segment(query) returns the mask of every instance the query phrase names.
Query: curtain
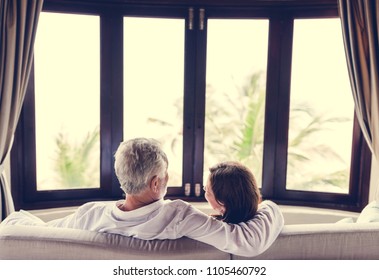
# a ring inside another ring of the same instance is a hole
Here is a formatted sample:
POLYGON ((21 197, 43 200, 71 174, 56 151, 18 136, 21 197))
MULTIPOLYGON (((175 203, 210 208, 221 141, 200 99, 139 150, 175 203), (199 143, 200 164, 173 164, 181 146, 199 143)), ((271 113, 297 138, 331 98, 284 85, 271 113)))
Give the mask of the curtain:
POLYGON ((378 34, 379 20, 378 22, 379 4, 379 0, 339 0, 340 14, 344 39, 345 49, 355 105, 356 112, 362 131, 371 150, 376 159, 379 159, 379 105, 378 100, 379 96, 378 79, 378 55, 379 49, 378 34))
POLYGON ((19 117, 25 94, 33 58, 33 48, 38 19, 39 14, 42 8, 43 0, 1 0, 0 3, 0 200, 0 221, 6 217, 10 212, 14 211, 14 206, 10 190, 4 172, 4 162, 8 155, 12 145, 13 137, 19 117))
MULTIPOLYGON (((378 36, 379 26, 379 0, 339 0, 339 9, 342 25, 346 56, 355 105, 356 112, 362 131, 376 161, 379 159, 379 95, 378 72, 379 62, 378 58, 379 50, 379 40, 378 36)), ((376 197, 378 200, 379 188, 377 188, 376 197)))

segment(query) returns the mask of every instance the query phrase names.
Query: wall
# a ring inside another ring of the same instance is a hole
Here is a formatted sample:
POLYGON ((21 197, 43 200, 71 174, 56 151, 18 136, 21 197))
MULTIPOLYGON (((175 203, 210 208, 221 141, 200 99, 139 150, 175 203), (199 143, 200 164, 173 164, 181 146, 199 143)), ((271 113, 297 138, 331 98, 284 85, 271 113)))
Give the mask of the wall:
MULTIPOLYGON (((305 224, 328 223, 334 223, 344 218, 352 217, 354 221, 358 217, 359 213, 336 210, 324 209, 313 208, 309 207, 287 206, 280 206, 285 219, 285 224, 305 224)), ((76 207, 65 207, 61 208, 38 210, 29 211, 43 220, 48 221, 54 219, 63 217, 70 214, 75 211, 76 207)), ((210 207, 207 202, 193 202, 192 204, 200 210, 207 214, 213 213, 213 211, 210 207)))
MULTIPOLYGON (((304 207, 282 206, 282 207, 286 212, 288 223, 310 223, 326 221, 327 222, 333 222, 347 215, 355 216, 353 213, 335 210, 323 209, 316 209, 304 207)), ((371 167, 371 178, 370 185, 369 202, 376 200, 379 200, 379 165, 373 157, 371 167)), ((56 218, 62 217, 73 211, 77 207, 64 207, 66 208, 39 210, 33 211, 44 220, 50 220, 56 218)), ((5 171, 7 180, 9 185, 11 184, 10 175, 11 175, 10 168, 10 162, 9 157, 5 161, 5 171)), ((192 203, 205 213, 210 214, 211 210, 206 203, 192 203)))

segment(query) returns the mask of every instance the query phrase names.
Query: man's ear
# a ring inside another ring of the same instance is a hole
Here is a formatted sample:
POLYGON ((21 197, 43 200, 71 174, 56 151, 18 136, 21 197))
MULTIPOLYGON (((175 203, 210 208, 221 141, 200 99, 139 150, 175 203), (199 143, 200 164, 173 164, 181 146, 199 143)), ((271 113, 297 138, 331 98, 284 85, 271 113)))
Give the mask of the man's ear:
POLYGON ((159 192, 159 183, 158 176, 156 175, 151 179, 150 184, 150 189, 155 193, 159 192))

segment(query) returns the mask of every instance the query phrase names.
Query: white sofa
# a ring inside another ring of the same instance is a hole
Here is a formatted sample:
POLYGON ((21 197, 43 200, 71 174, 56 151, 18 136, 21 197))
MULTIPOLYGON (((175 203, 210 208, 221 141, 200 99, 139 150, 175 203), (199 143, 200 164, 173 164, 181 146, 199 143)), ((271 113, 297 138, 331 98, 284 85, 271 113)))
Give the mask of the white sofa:
POLYGON ((345 223, 337 224, 286 225, 278 238, 270 248, 259 256, 252 258, 241 257, 222 252, 206 244, 186 238, 175 240, 158 240, 148 241, 117 235, 92 232, 73 229, 61 229, 36 226, 26 226, 16 225, 0 227, 0 259, 68 259, 72 260, 83 259, 131 259, 135 260, 146 259, 210 259, 214 260, 225 259, 333 259, 379 259, 379 223, 345 223))
MULTIPOLYGON (((131 259, 135 260, 146 259, 188 259, 192 260, 201 259, 210 259, 214 260, 225 259, 277 259, 293 259, 297 260, 306 259, 379 259, 379 225, 378 220, 361 216, 366 213, 371 215, 372 211, 363 211, 361 215, 357 217, 357 222, 350 221, 341 223, 287 224, 278 238, 270 248, 259 256, 252 258, 246 258, 222 252, 206 244, 186 238, 175 240, 158 240, 148 241, 117 235, 100 233, 71 229, 61 229, 36 226, 7 225, 0 226, 0 259, 68 259, 72 260, 83 259, 131 259)), ((288 212, 283 215, 291 218, 288 212)), ((333 219, 339 219, 338 215, 333 219)))

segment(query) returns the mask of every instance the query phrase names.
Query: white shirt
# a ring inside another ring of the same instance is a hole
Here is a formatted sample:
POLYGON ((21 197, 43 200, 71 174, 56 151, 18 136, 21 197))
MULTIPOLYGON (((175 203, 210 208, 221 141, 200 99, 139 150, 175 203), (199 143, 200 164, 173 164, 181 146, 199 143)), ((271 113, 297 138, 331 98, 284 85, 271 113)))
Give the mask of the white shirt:
POLYGON ((87 203, 78 208, 76 212, 66 217, 45 223, 26 211, 14 212, 5 219, 2 224, 22 224, 31 225, 35 224, 57 227, 72 228, 125 235, 147 240, 156 239, 175 239, 185 236, 211 245, 222 251, 238 255, 250 257, 255 256, 265 251, 276 239, 283 227, 284 220, 279 208, 276 204, 270 201, 265 201, 261 203, 254 218, 247 222, 238 224, 229 224, 218 220, 205 214, 188 203, 181 200, 167 200, 163 199, 132 211, 121 211, 117 205, 121 203, 93 202, 87 203))

